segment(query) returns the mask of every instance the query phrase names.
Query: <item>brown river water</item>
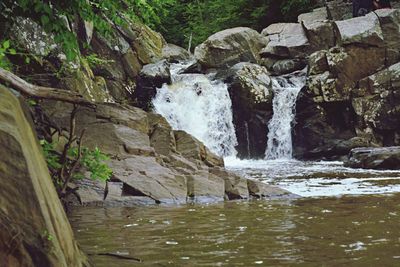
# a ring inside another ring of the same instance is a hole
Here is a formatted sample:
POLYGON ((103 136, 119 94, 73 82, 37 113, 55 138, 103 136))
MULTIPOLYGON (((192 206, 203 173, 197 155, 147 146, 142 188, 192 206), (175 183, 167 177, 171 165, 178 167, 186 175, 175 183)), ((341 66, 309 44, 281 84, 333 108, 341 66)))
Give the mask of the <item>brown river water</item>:
POLYGON ((248 177, 279 185, 304 197, 293 200, 267 200, 239 201, 209 204, 197 204, 177 206, 161 206, 126 208, 74 208, 69 215, 76 236, 83 250, 87 253, 94 266, 351 266, 400 266, 400 173, 383 171, 373 171, 351 170, 342 167, 340 163, 303 163, 295 162, 284 164, 254 162, 228 163, 228 167, 248 177), (130 259, 139 258, 141 262, 130 259))

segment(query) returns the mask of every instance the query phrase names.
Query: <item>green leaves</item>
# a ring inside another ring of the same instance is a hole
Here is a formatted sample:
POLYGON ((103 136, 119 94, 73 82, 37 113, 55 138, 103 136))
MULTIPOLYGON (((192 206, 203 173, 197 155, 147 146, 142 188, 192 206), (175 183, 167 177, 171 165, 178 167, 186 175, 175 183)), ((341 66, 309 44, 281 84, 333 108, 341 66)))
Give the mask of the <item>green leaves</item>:
POLYGON ((8 40, 6 40, 2 43, 4 44, 2 45, 4 50, 7 50, 10 46, 10 41, 8 40))
POLYGON ((92 150, 86 147, 80 147, 74 146, 68 149, 67 154, 67 159, 66 164, 61 165, 61 153, 56 150, 56 143, 50 143, 45 140, 40 140, 44 156, 56 187, 60 189, 64 182, 60 176, 60 171, 62 167, 71 178, 77 180, 85 178, 84 173, 89 171, 91 179, 96 180, 106 181, 112 176, 112 171, 105 162, 110 158, 100 151, 97 147, 92 150), (79 167, 77 169, 73 166, 79 167))

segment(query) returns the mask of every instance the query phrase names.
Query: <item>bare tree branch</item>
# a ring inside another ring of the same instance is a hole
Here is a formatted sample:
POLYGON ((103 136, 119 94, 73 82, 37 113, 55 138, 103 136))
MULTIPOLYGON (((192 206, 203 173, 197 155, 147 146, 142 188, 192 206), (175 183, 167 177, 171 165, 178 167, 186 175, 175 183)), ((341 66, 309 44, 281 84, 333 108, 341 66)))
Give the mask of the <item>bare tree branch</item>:
POLYGON ((95 104, 85 99, 79 94, 74 92, 56 88, 39 86, 31 84, 14 74, 0 67, 0 81, 7 83, 13 88, 18 91, 22 94, 29 96, 45 99, 55 100, 62 101, 85 106, 90 106, 94 108, 95 104))

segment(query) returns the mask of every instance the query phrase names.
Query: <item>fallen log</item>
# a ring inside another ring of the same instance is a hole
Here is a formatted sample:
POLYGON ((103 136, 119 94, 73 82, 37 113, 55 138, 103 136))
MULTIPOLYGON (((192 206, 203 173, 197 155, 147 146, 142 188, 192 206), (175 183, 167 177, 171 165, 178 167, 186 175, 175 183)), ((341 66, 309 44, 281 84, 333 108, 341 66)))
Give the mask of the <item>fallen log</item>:
POLYGON ((12 88, 24 95, 33 97, 37 98, 55 100, 76 104, 86 106, 94 107, 95 105, 94 103, 85 99, 79 94, 75 92, 49 87, 45 87, 31 84, 14 74, 0 67, 0 81, 8 84, 12 88))

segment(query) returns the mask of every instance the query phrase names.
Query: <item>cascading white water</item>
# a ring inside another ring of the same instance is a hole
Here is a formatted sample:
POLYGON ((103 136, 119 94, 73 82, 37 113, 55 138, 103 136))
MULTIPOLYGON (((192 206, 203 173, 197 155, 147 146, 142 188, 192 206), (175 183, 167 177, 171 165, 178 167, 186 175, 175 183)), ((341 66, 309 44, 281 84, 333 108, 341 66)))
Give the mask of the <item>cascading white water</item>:
POLYGON ((183 130, 189 133, 201 141, 213 152, 220 156, 236 156, 236 152, 235 147, 237 143, 233 122, 232 105, 228 90, 227 85, 219 81, 213 81, 208 76, 201 74, 179 74, 180 69, 185 66, 181 64, 175 64, 171 65, 172 85, 164 84, 161 88, 157 89, 157 93, 152 102, 155 111, 165 117, 175 130, 183 130))
POLYGON ((268 128, 269 129, 266 156, 266 160, 283 159, 292 159, 292 123, 295 117, 295 106, 297 97, 301 89, 305 83, 305 76, 303 72, 299 72, 292 75, 283 76, 277 77, 273 79, 273 89, 274 93, 273 106, 273 116, 269 123, 268 128))

